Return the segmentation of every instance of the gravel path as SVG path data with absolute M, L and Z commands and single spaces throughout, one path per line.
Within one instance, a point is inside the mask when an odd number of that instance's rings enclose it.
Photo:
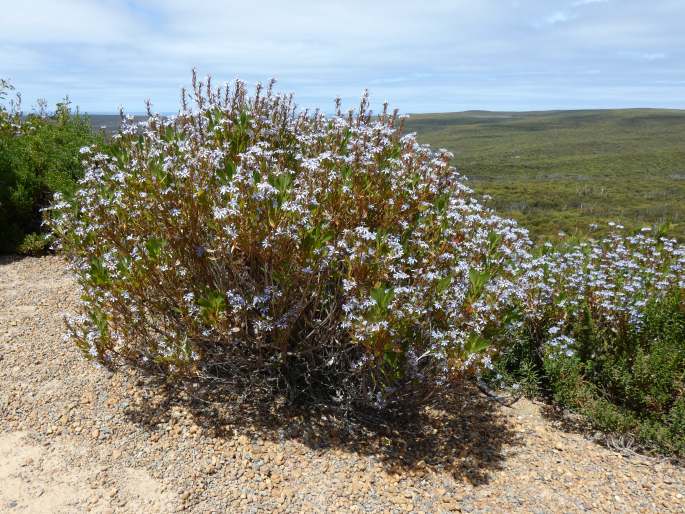
M 443 405 L 376 431 L 344 431 L 328 417 L 301 414 L 257 415 L 200 401 L 178 401 L 129 372 L 111 374 L 84 361 L 72 344 L 62 342 L 62 315 L 74 308 L 78 292 L 62 261 L 56 257 L 16 259 L 0 257 L 0 512 L 245 512 L 538 512 L 685 512 L 685 469 L 665 461 L 615 452 L 593 442 L 581 434 L 563 430 L 534 403 L 522 400 L 510 409 L 498 406 L 467 386 Z

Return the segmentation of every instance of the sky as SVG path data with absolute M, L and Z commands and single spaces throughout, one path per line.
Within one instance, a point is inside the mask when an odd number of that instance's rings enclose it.
M 156 111 L 167 113 L 178 110 L 179 89 L 190 82 L 190 71 L 194 66 L 201 76 L 210 74 L 217 83 L 239 78 L 251 84 L 277 78 L 279 91 L 294 92 L 298 105 L 332 111 L 334 98 L 340 96 L 347 107 L 357 104 L 362 89 L 369 88 L 374 106 L 386 100 L 403 112 L 451 112 L 475 109 L 516 111 L 558 109 L 639 107 L 685 108 L 685 0 L 347 0 L 343 1 L 275 0 L 0 0 L 0 44 L 0 78 L 9 79 L 22 94 L 25 111 L 41 97 L 53 104 L 66 95 L 86 113 L 116 112 L 120 106 L 130 113 L 142 112 L 149 97 Z

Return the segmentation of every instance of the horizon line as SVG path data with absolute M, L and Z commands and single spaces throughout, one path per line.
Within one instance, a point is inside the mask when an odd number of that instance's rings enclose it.
M 685 108 L 677 107 L 576 107 L 572 108 L 529 109 L 515 110 L 517 109 L 508 110 L 473 109 L 461 110 L 438 111 L 416 112 L 399 112 L 400 115 L 433 115 L 456 114 L 479 113 L 506 114 L 528 114 L 541 113 L 564 112 L 593 111 L 615 111 L 638 110 L 685 111 Z M 79 110 L 80 114 L 98 116 L 120 116 L 120 112 L 108 111 L 83 111 Z M 124 115 L 140 116 L 144 117 L 148 115 L 146 111 L 124 111 Z M 159 114 L 165 116 L 175 115 L 179 111 L 160 111 L 152 114 Z M 328 116 L 332 116 L 335 113 L 329 112 L 323 113 Z

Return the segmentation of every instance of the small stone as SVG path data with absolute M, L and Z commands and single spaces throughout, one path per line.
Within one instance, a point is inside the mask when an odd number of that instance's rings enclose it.
M 98 439 L 100 434 L 100 433 L 99 429 L 96 428 L 91 431 L 91 437 L 94 439 Z

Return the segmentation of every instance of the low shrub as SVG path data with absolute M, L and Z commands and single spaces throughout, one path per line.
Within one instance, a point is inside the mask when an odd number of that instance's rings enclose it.
M 626 236 L 617 232 L 599 241 L 581 242 L 565 248 L 553 249 L 548 245 L 543 254 L 529 264 L 525 277 L 530 295 L 522 309 L 523 315 L 519 340 L 496 361 L 494 374 L 528 385 L 528 392 L 538 391 L 549 394 L 557 403 L 585 414 L 595 426 L 604 430 L 632 433 L 641 443 L 685 455 L 685 437 L 683 411 L 685 394 L 685 247 L 646 229 L 641 234 Z
M 31 233 L 26 235 L 16 249 L 17 253 L 24 255 L 39 256 L 45 254 L 50 244 L 50 240 L 49 235 L 37 233 Z
M 242 82 L 216 89 L 193 79 L 192 110 L 185 92 L 179 115 L 167 117 L 151 114 L 146 122 L 134 123 L 131 117 L 106 151 L 99 144 L 82 149 L 88 168 L 74 201 L 60 201 L 54 206 L 51 224 L 84 289 L 80 316 L 70 322 L 70 333 L 86 356 L 108 366 L 129 365 L 174 378 L 205 378 L 234 386 L 252 396 L 282 394 L 291 399 L 385 406 L 411 395 L 456 380 L 487 365 L 491 354 L 504 340 L 510 306 L 519 296 L 516 273 L 530 248 L 526 232 L 481 205 L 449 162 L 451 154 L 418 144 L 412 134 L 403 135 L 398 111 L 372 116 L 365 96 L 356 112 L 341 113 L 339 101 L 335 116 L 296 111 L 292 98 L 259 86 L 251 97 Z
M 84 174 L 78 149 L 99 139 L 93 132 L 88 118 L 71 110 L 68 100 L 57 105 L 56 111 L 50 115 L 43 111 L 25 116 L 21 113 L 20 101 L 16 101 L 8 108 L 0 104 L 0 254 L 17 251 L 20 244 L 25 251 L 30 245 L 32 253 L 38 249 L 37 244 L 41 238 L 41 209 L 49 205 L 54 191 L 70 196 L 76 188 L 76 182 Z M 0 86 L 0 90 L 8 91 L 11 87 L 4 81 Z
M 641 443 L 685 455 L 685 438 L 683 408 L 685 397 L 685 298 L 674 295 L 658 301 L 649 302 L 641 330 L 633 329 L 621 337 L 597 337 L 596 333 L 591 339 L 599 348 L 591 358 L 575 358 L 545 359 L 545 367 L 551 383 L 555 400 L 563 405 L 571 407 L 588 416 L 595 426 L 603 430 L 633 433 Z M 589 342 L 586 338 L 579 346 L 585 346 Z

